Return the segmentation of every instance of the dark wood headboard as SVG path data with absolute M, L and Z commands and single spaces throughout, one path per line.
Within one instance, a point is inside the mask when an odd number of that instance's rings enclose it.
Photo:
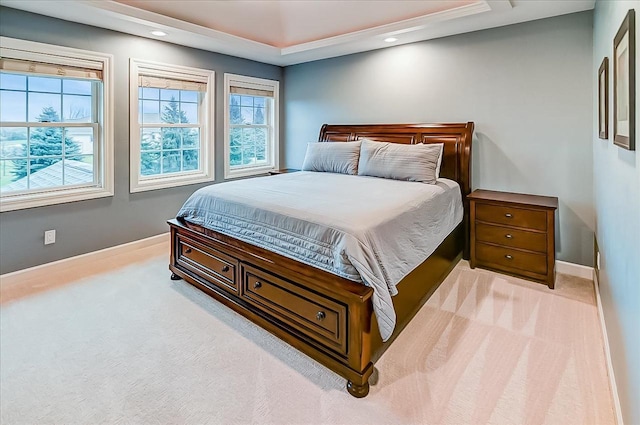
M 474 122 L 465 123 L 429 124 L 382 124 L 360 125 L 334 125 L 324 124 L 320 131 L 319 142 L 349 142 L 364 138 L 377 141 L 408 144 L 427 143 L 444 143 L 444 153 L 441 166 L 440 176 L 454 180 L 460 185 L 464 209 L 464 248 L 463 257 L 468 260 L 469 256 L 470 209 L 467 197 L 471 191 L 471 156 L 472 136 L 474 128 Z
M 440 176 L 457 181 L 460 185 L 464 201 L 471 190 L 471 153 L 472 135 L 474 128 L 474 122 L 465 123 L 433 124 L 383 124 L 361 125 L 334 125 L 324 124 L 320 131 L 319 142 L 343 142 L 354 141 L 364 138 L 371 140 L 406 144 L 427 143 L 444 143 L 444 154 L 441 167 Z

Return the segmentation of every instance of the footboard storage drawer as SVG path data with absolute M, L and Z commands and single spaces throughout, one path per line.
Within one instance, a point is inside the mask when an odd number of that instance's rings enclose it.
M 178 265 L 198 275 L 204 279 L 203 283 L 208 286 L 214 285 L 234 294 L 238 294 L 237 274 L 238 266 L 237 260 L 214 249 L 205 246 L 193 240 L 182 235 L 178 235 L 176 261 Z
M 331 299 L 295 284 L 243 263 L 242 268 L 242 286 L 241 297 L 245 300 L 266 313 L 307 335 L 334 351 L 346 356 L 347 348 L 346 328 L 347 324 L 347 307 L 336 300 Z

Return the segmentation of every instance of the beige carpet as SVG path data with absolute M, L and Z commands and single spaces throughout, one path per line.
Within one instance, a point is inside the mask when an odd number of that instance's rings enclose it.
M 560 276 L 554 292 L 544 286 L 478 269 L 472 270 L 462 261 L 377 364 L 378 380 L 366 399 L 355 399 L 346 393 L 344 380 L 182 281 L 171 282 L 164 256 L 4 304 L 1 309 L 0 370 L 1 424 L 323 424 L 613 424 L 614 418 L 592 285 L 588 281 Z

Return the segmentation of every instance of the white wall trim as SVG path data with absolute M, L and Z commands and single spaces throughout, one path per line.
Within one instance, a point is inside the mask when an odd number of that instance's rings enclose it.
M 624 425 L 623 419 L 614 371 L 613 368 L 610 349 L 609 342 L 600 294 L 599 287 L 599 282 L 597 274 L 594 269 L 593 274 L 594 287 L 596 296 L 596 302 L 604 346 L 606 365 L 613 405 L 617 425 Z
M 45 272 L 52 272 L 64 268 L 68 268 L 84 264 L 89 264 L 96 260 L 138 250 L 153 245 L 166 242 L 169 237 L 170 233 L 166 232 L 155 236 L 87 253 L 63 259 L 17 271 L 0 275 L 0 288 L 5 288 L 19 283 L 29 279 L 34 275 L 39 275 Z
M 592 280 L 594 271 L 593 267 L 586 266 L 568 262 L 560 261 L 556 261 L 556 272 L 563 274 L 582 278 Z

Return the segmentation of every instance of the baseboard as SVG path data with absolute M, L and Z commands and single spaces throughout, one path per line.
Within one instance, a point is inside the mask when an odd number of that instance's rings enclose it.
M 613 368 L 608 337 L 603 311 L 599 288 L 598 274 L 594 270 L 593 275 L 594 287 L 596 295 L 596 301 L 604 345 L 605 356 L 607 371 L 613 402 L 614 411 L 617 425 L 624 425 L 616 382 L 615 376 Z
M 84 254 L 59 260 L 25 269 L 0 275 L 0 299 L 3 303 L 20 297 L 24 294 L 38 292 L 48 287 L 55 287 L 62 283 L 81 278 L 84 273 L 89 274 L 93 271 L 102 271 L 110 266 L 107 263 L 115 258 L 124 256 L 129 257 L 137 251 L 155 245 L 168 242 L 170 236 L 168 232 L 162 234 Z M 98 263 L 102 266 L 97 267 Z
M 560 261 L 556 261 L 556 272 L 559 273 L 578 277 L 591 280 L 593 279 L 594 270 L 593 267 L 586 266 L 568 262 Z

